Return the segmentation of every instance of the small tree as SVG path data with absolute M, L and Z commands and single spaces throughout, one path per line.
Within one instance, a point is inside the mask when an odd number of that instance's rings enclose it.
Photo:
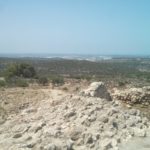
M 28 64 L 23 64 L 25 63 L 19 65 L 19 76 L 22 76 L 26 78 L 30 78 L 35 77 L 36 73 L 34 67 Z
M 13 65 L 8 66 L 5 72 L 5 78 L 8 79 L 14 77 L 18 75 L 18 65 L 17 64 L 13 64 Z
M 18 77 L 31 78 L 32 78 L 36 76 L 36 72 L 34 68 L 34 67 L 29 64 L 21 63 L 23 64 L 13 64 L 9 66 L 6 70 L 5 75 L 6 78 Z

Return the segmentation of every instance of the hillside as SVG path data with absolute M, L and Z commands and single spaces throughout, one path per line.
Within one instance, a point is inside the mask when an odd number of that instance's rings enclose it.
M 113 99 L 108 99 L 107 92 L 109 93 L 101 83 L 95 83 L 90 86 L 83 82 L 79 84 L 74 82 L 75 83 L 68 83 L 62 87 L 58 87 L 46 86 L 48 87 L 33 86 L 25 88 L 13 88 L 1 89 L 0 93 L 1 105 L 4 109 L 3 114 L 1 112 L 0 139 L 0 149 L 5 150 L 9 149 L 14 150 L 18 149 L 21 150 L 29 149 L 36 150 L 83 150 L 87 149 L 95 150 L 99 149 L 104 150 L 133 150 L 133 145 L 139 150 L 146 148 L 150 148 L 149 143 L 150 128 L 149 130 L 150 123 L 148 119 L 138 110 L 133 107 L 127 107 L 120 101 Z M 80 90 L 76 91 L 76 86 L 80 86 Z M 68 88 L 68 91 L 64 90 L 64 86 Z M 128 148 L 125 145 L 129 141 Z M 99 94 L 102 90 L 103 92 Z

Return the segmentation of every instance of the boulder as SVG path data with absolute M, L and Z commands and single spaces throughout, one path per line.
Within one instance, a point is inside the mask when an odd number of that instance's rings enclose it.
M 103 82 L 95 82 L 91 83 L 91 84 L 88 89 L 84 90 L 83 93 L 84 96 L 97 97 L 108 100 L 112 100 L 110 94 L 107 90 L 107 89 L 104 84 Z
M 74 126 L 70 128 L 67 132 L 67 134 L 69 134 L 70 139 L 73 141 L 75 141 L 79 139 L 82 133 L 82 129 L 78 126 Z

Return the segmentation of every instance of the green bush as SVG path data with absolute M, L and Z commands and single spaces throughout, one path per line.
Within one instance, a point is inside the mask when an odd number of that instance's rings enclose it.
M 20 77 L 28 78 L 32 78 L 36 76 L 36 72 L 34 68 L 34 67 L 29 64 L 22 63 L 20 64 L 13 64 L 9 66 L 8 67 L 5 72 L 5 78 Z
M 4 75 L 5 75 L 5 79 L 8 80 L 13 77 L 16 76 L 17 76 L 18 72 L 17 74 L 17 65 L 11 65 L 7 67 Z
M 93 78 L 92 77 L 91 75 L 70 75 L 70 78 L 73 78 L 79 80 L 85 79 L 85 80 L 89 81 Z
M 17 77 L 7 77 L 6 80 L 7 85 L 10 86 L 15 86 L 16 85 Z
M 54 77 L 52 80 L 52 84 L 57 85 L 63 85 L 64 83 L 64 78 L 62 77 Z
M 0 80 L 0 87 L 5 87 L 6 85 L 6 81 L 2 80 Z
M 12 86 L 13 88 L 13 86 L 22 87 L 27 87 L 28 85 L 28 83 L 26 79 L 15 77 L 10 77 L 12 78 L 7 78 L 7 80 L 6 81 L 8 86 Z
M 127 83 L 123 81 L 119 81 L 118 84 L 118 86 L 122 87 L 120 86 L 125 86 L 126 84 Z
M 36 72 L 33 66 L 30 66 L 32 65 L 22 63 L 22 64 L 19 65 L 19 75 L 20 75 L 26 78 L 30 78 L 35 77 L 36 73 Z
M 44 86 L 48 85 L 49 81 L 48 78 L 44 77 L 40 77 L 38 80 L 38 83 Z
M 18 79 L 16 82 L 16 86 L 21 87 L 28 87 L 29 86 L 27 81 L 24 79 Z
M 68 91 L 68 88 L 66 87 L 63 88 L 64 91 Z

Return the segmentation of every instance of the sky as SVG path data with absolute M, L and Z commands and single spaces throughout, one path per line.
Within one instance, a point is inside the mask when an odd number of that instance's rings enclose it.
M 79 54 L 92 54 L 115 55 L 150 55 L 150 0 L 0 0 L 0 53 L 44 53 Z

